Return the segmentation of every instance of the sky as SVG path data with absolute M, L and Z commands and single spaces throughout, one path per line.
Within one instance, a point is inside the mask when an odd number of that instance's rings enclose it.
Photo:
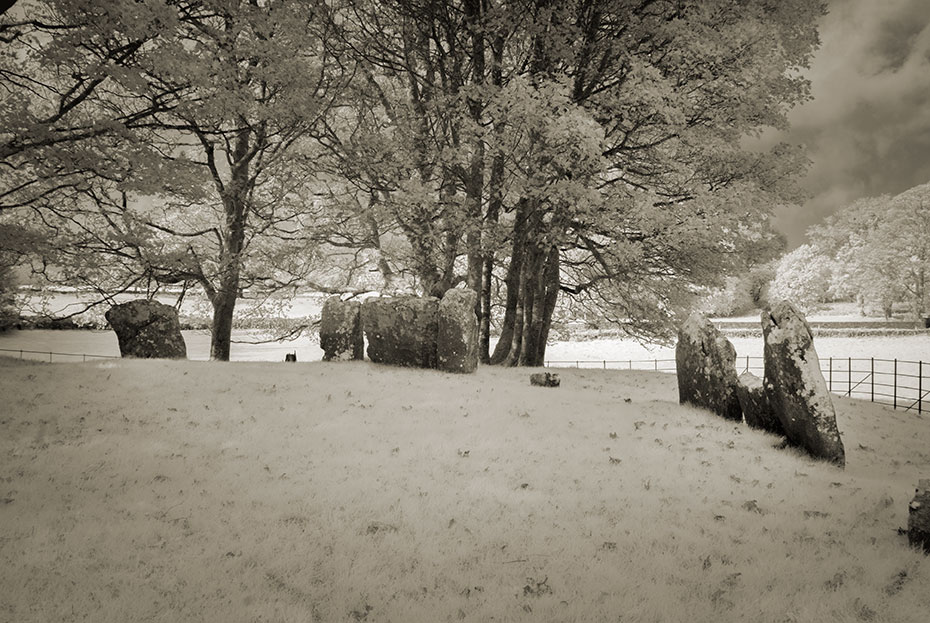
M 789 118 L 793 128 L 780 138 L 790 143 L 806 145 L 812 165 L 803 184 L 811 196 L 802 206 L 778 211 L 775 225 L 787 235 L 790 248 L 804 242 L 805 229 L 861 197 L 897 193 L 930 180 L 930 0 L 829 0 L 829 12 L 820 23 L 821 46 L 815 55 L 809 73 L 813 100 L 793 110 Z

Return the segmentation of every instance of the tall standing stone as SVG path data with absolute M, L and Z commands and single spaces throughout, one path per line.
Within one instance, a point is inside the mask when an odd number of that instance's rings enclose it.
M 366 299 L 362 306 L 362 323 L 368 342 L 367 354 L 371 362 L 425 368 L 436 368 L 439 309 L 439 298 L 407 296 Z
M 177 311 L 173 307 L 156 301 L 140 299 L 112 306 L 105 314 L 106 319 L 117 335 L 121 357 L 181 359 L 186 358 L 186 345 L 182 335 Z
M 438 369 L 450 372 L 469 373 L 476 371 L 478 360 L 478 323 L 475 309 L 477 294 L 471 289 L 451 289 L 444 295 L 439 304 L 437 351 Z
M 764 339 L 764 387 L 770 406 L 781 423 L 789 443 L 804 449 L 814 457 L 830 461 L 841 467 L 845 465 L 845 450 L 837 427 L 833 403 L 821 371 L 818 357 L 813 345 L 813 337 L 809 326 L 799 311 L 787 301 L 780 301 L 761 314 Z
M 708 409 L 727 419 L 742 421 L 742 413 L 737 392 L 738 382 L 735 367 L 736 352 L 731 343 L 702 315 L 694 313 L 679 328 L 676 350 L 676 367 L 680 402 Z
M 320 336 L 320 345 L 324 352 L 323 361 L 334 361 L 360 360 L 364 359 L 364 339 L 361 321 L 361 303 L 357 301 L 342 301 L 338 295 L 325 300 L 321 313 Z

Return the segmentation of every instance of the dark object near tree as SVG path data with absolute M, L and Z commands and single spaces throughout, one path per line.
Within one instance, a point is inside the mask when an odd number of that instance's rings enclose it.
M 287 353 L 285 357 L 285 362 L 295 362 L 297 361 L 296 352 L 292 353 Z
M 744 418 L 748 426 L 755 429 L 760 429 L 778 435 L 785 435 L 785 431 L 778 418 L 770 407 L 762 379 L 747 371 L 738 377 L 737 394 Z
M 531 385 L 545 387 L 560 387 L 560 379 L 558 374 L 550 373 L 535 373 L 530 376 Z
M 186 345 L 182 336 L 177 311 L 172 307 L 152 300 L 135 300 L 130 302 L 113 306 L 105 314 L 107 321 L 116 333 L 122 357 L 186 359 Z
M 676 351 L 676 363 L 680 402 L 708 409 L 725 418 L 737 421 L 742 421 L 742 411 L 737 393 L 738 382 L 735 369 L 736 352 L 731 343 L 702 315 L 694 313 L 679 327 Z
M 372 362 L 424 368 L 437 368 L 437 344 L 439 309 L 439 299 L 432 297 L 401 297 L 373 298 L 365 301 L 361 309 L 362 322 L 368 342 L 367 354 Z
M 810 328 L 801 313 L 790 303 L 781 300 L 761 314 L 764 338 L 764 387 L 769 405 L 783 426 L 788 441 L 793 445 L 804 449 L 814 457 L 830 461 L 842 468 L 845 464 L 845 450 L 836 423 L 834 406 L 821 371 Z
M 357 301 L 343 301 L 336 295 L 326 300 L 323 306 L 321 314 L 320 337 L 320 345 L 324 352 L 323 361 L 331 361 L 360 360 L 364 359 L 364 339 L 361 320 L 361 304 Z
M 930 554 L 930 479 L 920 479 L 914 499 L 909 503 L 908 526 L 908 542 L 913 547 L 921 547 L 926 554 Z
M 470 373 L 476 371 L 478 360 L 478 320 L 475 311 L 478 293 L 469 289 L 453 289 L 446 292 L 439 304 L 437 347 L 438 369 L 449 372 Z

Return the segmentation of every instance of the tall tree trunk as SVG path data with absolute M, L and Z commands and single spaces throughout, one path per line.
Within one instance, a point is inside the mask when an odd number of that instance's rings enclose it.
M 219 361 L 230 361 L 231 335 L 233 324 L 234 311 L 238 295 L 238 275 L 235 279 L 231 279 L 218 288 L 212 300 L 213 314 L 211 329 L 211 359 Z
M 472 150 L 465 188 L 468 214 L 466 237 L 467 265 L 467 286 L 476 292 L 481 292 L 483 259 L 481 247 L 481 233 L 480 222 L 482 214 L 482 199 L 484 184 L 485 147 L 483 138 L 477 132 L 471 141 Z M 464 0 L 463 5 L 466 22 L 470 31 L 471 41 L 472 81 L 473 85 L 483 85 L 485 78 L 485 42 L 483 30 L 480 24 L 482 9 L 482 0 Z M 483 101 L 475 97 L 468 97 L 469 116 L 477 128 L 481 122 L 483 111 Z M 476 304 L 476 314 L 480 315 L 481 311 L 480 297 Z
M 211 360 L 228 361 L 230 357 L 231 336 L 235 306 L 239 295 L 240 275 L 243 251 L 245 247 L 245 233 L 248 210 L 248 200 L 252 183 L 250 179 L 250 157 L 252 134 L 248 128 L 244 128 L 237 135 L 234 143 L 232 164 L 228 184 L 219 186 L 226 218 L 219 282 L 211 300 L 214 311 L 211 332 Z
M 488 243 L 485 235 L 482 251 L 482 276 L 478 299 L 479 339 L 479 358 L 482 363 L 489 364 L 492 360 L 490 352 L 490 341 L 492 306 L 493 276 L 495 249 Z M 503 190 L 505 170 L 504 156 L 499 150 L 505 128 L 503 121 L 497 121 L 494 126 L 495 143 L 498 148 L 492 159 L 488 189 L 489 198 L 484 223 L 484 227 L 493 227 L 499 220 L 503 207 Z M 503 55 L 504 43 L 502 35 L 497 35 L 491 45 L 492 56 L 491 83 L 497 90 L 503 86 Z

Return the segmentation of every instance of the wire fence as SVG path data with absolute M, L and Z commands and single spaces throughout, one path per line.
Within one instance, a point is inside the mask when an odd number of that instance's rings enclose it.
M 18 356 L 19 359 L 42 360 L 42 361 L 55 362 L 57 357 L 57 362 L 73 362 L 80 361 L 85 362 L 89 360 L 102 359 L 112 359 L 119 358 L 119 356 L 109 355 L 102 355 L 79 353 L 66 353 L 46 351 L 39 351 L 19 349 L 8 349 L 0 348 L 0 353 L 10 353 L 6 356 Z
M 930 408 L 930 362 L 871 358 L 830 358 L 821 361 L 821 369 L 829 391 L 842 396 L 864 399 L 890 406 L 896 409 L 915 410 L 922 414 L 924 402 Z M 676 359 L 624 360 L 579 360 L 545 361 L 545 367 L 561 367 L 648 370 L 676 374 Z M 35 359 L 52 362 L 70 362 L 119 358 L 118 356 L 0 348 L 0 352 L 22 359 Z M 764 369 L 763 357 L 744 356 L 737 359 L 738 372 L 753 372 L 762 377 Z
M 820 366 L 829 391 L 842 396 L 863 399 L 900 409 L 922 413 L 925 402 L 930 409 L 930 362 L 871 358 L 830 358 L 820 361 Z M 599 360 L 545 361 L 546 367 L 561 367 L 648 370 L 676 374 L 676 359 L 653 359 L 649 360 Z M 744 356 L 736 360 L 738 372 L 752 372 L 761 377 L 764 371 L 764 357 Z

